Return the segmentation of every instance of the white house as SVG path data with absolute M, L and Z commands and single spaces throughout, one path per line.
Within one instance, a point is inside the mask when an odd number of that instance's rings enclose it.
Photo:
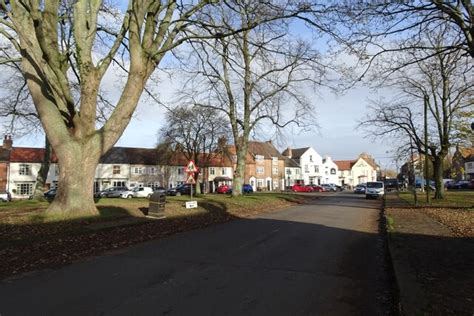
M 322 183 L 328 183 L 339 184 L 339 178 L 338 167 L 336 163 L 332 160 L 330 156 L 325 156 L 322 161 L 323 171 L 324 173 L 322 179 Z
M 301 148 L 293 149 L 289 148 L 284 151 L 282 155 L 292 159 L 301 167 L 301 178 L 305 184 L 319 184 L 323 183 L 323 178 L 324 174 L 322 158 L 313 148 L 309 147 Z
M 10 153 L 7 174 L 6 190 L 12 193 L 12 198 L 27 198 L 32 195 L 36 181 L 37 176 L 44 156 L 44 149 L 40 148 L 12 147 Z M 58 173 L 57 165 L 53 162 L 50 167 L 46 182 L 49 185 L 53 186 L 57 183 Z
M 365 153 L 361 153 L 356 160 L 344 160 L 334 161 L 338 167 L 339 173 L 339 185 L 346 185 L 355 186 L 355 185 L 377 180 L 377 172 L 379 168 L 371 156 Z
M 296 183 L 303 182 L 302 174 L 300 165 L 294 160 L 285 156 L 284 157 L 284 170 L 285 178 L 284 182 L 286 187 L 294 185 Z

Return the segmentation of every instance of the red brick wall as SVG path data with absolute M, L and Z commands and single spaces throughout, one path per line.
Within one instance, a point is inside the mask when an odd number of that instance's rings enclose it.
M 7 163 L 5 162 L 0 162 L 0 191 L 2 191 L 6 190 L 7 182 Z

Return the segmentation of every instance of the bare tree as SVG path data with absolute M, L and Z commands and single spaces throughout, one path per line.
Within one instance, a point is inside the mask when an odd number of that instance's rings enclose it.
M 446 39 L 443 28 L 435 33 L 428 34 L 425 38 L 427 45 L 438 49 L 437 53 L 427 60 L 422 57 L 429 53 L 422 51 L 412 51 L 409 56 L 397 55 L 403 65 L 407 59 L 415 59 L 419 60 L 416 64 L 398 69 L 390 78 L 386 79 L 385 84 L 399 92 L 395 99 L 390 101 L 380 100 L 372 103 L 372 111 L 361 124 L 369 134 L 378 137 L 386 137 L 399 145 L 409 143 L 403 139 L 409 138 L 419 154 L 428 156 L 432 163 L 436 187 L 435 198 L 444 198 L 443 175 L 443 163 L 450 147 L 459 135 L 459 126 L 466 125 L 468 120 L 474 116 L 473 105 L 474 74 L 471 59 L 463 55 L 462 51 L 445 52 Z M 426 143 L 423 133 L 425 116 L 427 120 L 429 139 Z M 425 106 L 427 111 L 424 113 Z
M 214 110 L 200 111 L 185 105 L 169 110 L 166 116 L 166 124 L 160 130 L 161 139 L 175 148 L 175 152 L 179 150 L 184 155 L 187 160 L 193 160 L 196 165 L 202 170 L 209 167 L 209 162 L 213 160 L 219 154 L 218 149 L 219 139 L 227 136 L 228 124 L 225 118 Z M 196 184 L 196 194 L 200 193 L 200 186 Z M 194 180 L 199 183 L 197 174 Z
M 418 62 L 417 58 L 428 59 L 439 53 L 459 52 L 463 55 L 467 55 L 474 59 L 474 7 L 471 0 L 455 0 L 451 1 L 433 0 L 426 1 L 344 1 L 327 4 L 327 9 L 337 13 L 332 20 L 333 25 L 324 25 L 333 33 L 333 37 L 344 47 L 346 51 L 359 56 L 359 63 L 370 67 L 379 57 L 395 52 L 419 50 L 425 50 L 424 55 L 411 55 L 412 59 L 406 59 L 406 65 Z M 449 27 L 452 31 L 449 35 L 453 39 L 442 46 L 432 47 L 423 39 L 423 35 L 435 31 L 442 26 Z M 310 12 L 301 17 L 311 25 L 318 20 L 312 17 Z
M 279 130 L 291 124 L 308 127 L 308 122 L 314 123 L 313 104 L 305 98 L 305 90 L 321 80 L 325 68 L 317 63 L 322 59 L 306 42 L 290 37 L 288 20 L 270 21 L 250 29 L 249 25 L 260 19 L 265 13 L 265 8 L 259 1 L 237 1 L 233 7 L 222 6 L 220 11 L 217 15 L 207 12 L 202 16 L 208 25 L 217 25 L 218 21 L 223 23 L 230 30 L 244 30 L 227 37 L 193 43 L 193 55 L 187 58 L 186 71 L 191 74 L 190 80 L 185 83 L 182 93 L 188 102 L 203 110 L 216 110 L 224 114 L 230 124 L 237 158 L 232 195 L 240 195 L 245 171 L 245 160 L 250 135 L 259 127 Z
M 1 20 L 0 34 L 9 41 L 18 53 L 14 56 L 2 56 L 1 62 L 20 61 L 35 107 L 49 140 L 58 158 L 60 186 L 56 198 L 47 211 L 68 216 L 79 216 L 83 214 L 98 214 L 93 198 L 93 178 L 100 156 L 109 150 L 121 135 L 129 122 L 149 77 L 167 53 L 187 40 L 183 30 L 191 31 L 195 14 L 212 1 L 200 1 L 187 4 L 176 1 L 131 0 L 125 13 L 121 14 L 121 22 L 115 27 L 104 21 L 99 14 L 104 7 L 101 1 L 80 0 L 76 1 L 2 1 L 0 7 L 5 16 Z M 113 111 L 101 126 L 96 126 L 98 92 L 105 74 L 110 68 L 113 61 L 121 59 L 128 74 L 123 89 Z M 80 87 L 79 102 L 76 105 L 72 87 L 75 83 Z M 105 45 L 98 51 L 98 45 Z

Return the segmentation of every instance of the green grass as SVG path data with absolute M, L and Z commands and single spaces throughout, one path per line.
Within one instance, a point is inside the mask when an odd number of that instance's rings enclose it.
M 387 228 L 389 232 L 393 232 L 395 230 L 394 221 L 393 217 L 389 215 L 386 215 L 386 222 Z
M 300 195 L 280 193 L 259 193 L 233 197 L 229 195 L 214 194 L 200 195 L 192 198 L 198 202 L 198 209 L 186 209 L 184 205 L 186 201 L 190 201 L 190 196 L 166 196 L 165 212 L 167 217 L 175 217 L 190 216 L 209 212 L 211 208 L 214 211 L 227 212 L 232 215 L 238 216 L 246 210 L 254 210 L 262 207 L 271 208 L 288 202 L 292 202 L 296 203 L 305 199 L 305 197 Z M 0 224 L 19 225 L 24 225 L 59 222 L 67 222 L 67 220 L 48 215 L 44 212 L 50 203 L 46 202 L 40 202 L 29 200 L 22 200 L 0 204 Z M 144 217 L 143 210 L 147 209 L 149 205 L 148 199 L 142 198 L 127 199 L 115 198 L 102 198 L 95 203 L 101 215 L 93 217 L 76 218 L 69 220 L 72 222 L 79 222 L 112 221 L 128 217 L 135 217 L 140 218 Z
M 433 199 L 432 197 L 430 206 L 451 207 L 455 207 L 474 208 L 474 191 L 445 191 L 445 199 L 441 200 Z M 414 205 L 414 197 L 412 192 L 400 192 L 399 197 L 404 200 L 413 205 Z M 426 192 L 417 192 L 418 205 L 423 206 L 427 206 L 426 199 Z

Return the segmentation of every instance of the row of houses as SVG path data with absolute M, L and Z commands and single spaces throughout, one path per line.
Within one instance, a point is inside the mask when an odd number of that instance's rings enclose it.
M 250 141 L 246 158 L 244 181 L 252 186 L 255 191 L 279 191 L 296 183 L 311 184 L 333 183 L 352 186 L 377 179 L 378 166 L 369 154 L 362 154 L 354 160 L 334 161 L 328 156 L 322 156 L 310 147 L 292 149 L 288 148 L 281 154 L 270 141 L 264 142 Z M 101 158 L 95 174 L 94 190 L 99 191 L 112 186 L 126 186 L 130 188 L 148 186 L 153 188 L 160 187 L 174 187 L 187 181 L 185 167 L 188 162 L 183 154 L 175 154 L 171 160 L 164 161 L 155 149 L 144 148 L 114 147 Z M 44 148 L 14 147 L 10 136 L 4 138 L 0 153 L 0 190 L 11 191 L 13 198 L 26 198 L 32 194 L 38 172 L 44 157 L 45 152 Z M 214 192 L 220 184 L 232 184 L 236 162 L 235 146 L 228 146 L 225 153 L 208 155 L 204 166 L 199 166 L 201 170 L 198 180 L 203 188 L 204 192 Z M 53 153 L 46 183 L 49 187 L 57 187 L 59 171 L 56 158 Z

